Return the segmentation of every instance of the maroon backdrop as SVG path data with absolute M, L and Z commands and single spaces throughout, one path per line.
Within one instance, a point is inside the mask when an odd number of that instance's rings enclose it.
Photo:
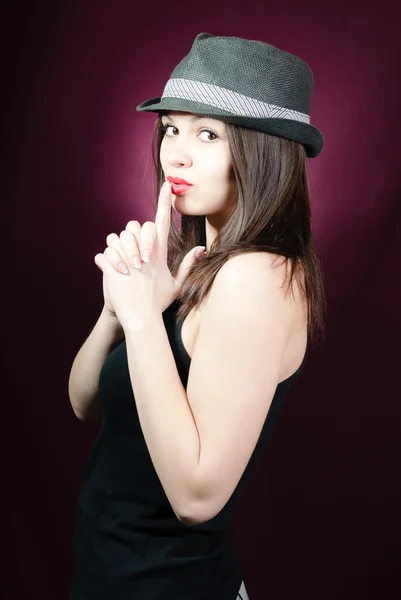
M 2 266 L 5 271 L 3 358 L 6 387 L 2 402 L 2 538 L 4 547 L 0 595 L 5 598 L 66 599 L 74 568 L 72 539 L 84 463 L 101 423 L 82 423 L 73 415 L 68 396 L 68 378 L 73 359 L 97 319 L 102 306 L 101 274 L 92 258 L 104 250 L 107 233 L 121 231 L 132 217 L 142 222 L 152 218 L 149 142 L 154 116 L 135 112 L 136 104 L 161 93 L 174 66 L 188 52 L 195 36 L 202 31 L 264 40 L 299 55 L 309 63 L 316 78 L 310 120 L 325 134 L 323 154 L 309 161 L 315 234 L 324 265 L 328 310 L 327 343 L 312 355 L 290 394 L 273 439 L 253 475 L 235 520 L 234 540 L 251 600 L 390 598 L 400 598 L 401 527 L 400 494 L 401 389 L 399 384 L 401 207 L 400 198 L 400 11 L 390 10 L 391 2 L 336 2 L 331 9 L 321 2 L 247 3 L 160 4 L 136 8 L 132 2 L 100 1 L 21 4 L 10 9 L 3 21 L 2 81 L 4 110 L 3 201 L 6 217 Z

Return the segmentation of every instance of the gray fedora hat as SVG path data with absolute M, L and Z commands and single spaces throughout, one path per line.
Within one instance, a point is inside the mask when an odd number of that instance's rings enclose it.
M 300 58 L 265 42 L 234 37 L 218 36 L 208 33 L 201 33 L 196 36 L 190 51 L 173 70 L 161 97 L 152 98 L 138 105 L 136 111 L 159 112 L 173 110 L 189 112 L 218 119 L 228 123 L 286 138 L 304 144 L 307 157 L 314 158 L 322 151 L 324 140 L 321 132 L 310 124 L 310 102 L 314 79 L 309 65 Z

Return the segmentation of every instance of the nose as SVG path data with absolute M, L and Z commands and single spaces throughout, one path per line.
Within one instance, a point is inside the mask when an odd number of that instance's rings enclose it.
M 171 153 L 168 155 L 168 159 L 167 159 L 170 166 L 177 167 L 181 166 L 188 167 L 192 164 L 192 161 L 188 155 L 183 152 L 180 152 L 176 150 L 175 153 Z

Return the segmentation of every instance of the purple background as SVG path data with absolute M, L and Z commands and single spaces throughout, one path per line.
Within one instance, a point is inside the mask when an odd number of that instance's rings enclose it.
M 76 503 L 85 461 L 101 422 L 81 423 L 73 414 L 66 389 L 73 359 L 98 318 L 102 305 L 101 275 L 92 258 L 104 250 L 106 234 L 123 230 L 129 219 L 154 220 L 149 145 L 154 116 L 134 110 L 140 102 L 161 94 L 173 68 L 189 50 L 199 32 L 264 40 L 302 57 L 311 66 L 315 79 L 310 121 L 324 133 L 325 146 L 320 156 L 309 161 L 315 235 L 324 265 L 328 310 L 327 343 L 312 353 L 302 375 L 292 390 L 273 439 L 253 475 L 237 514 L 233 535 L 250 600 L 393 598 L 400 598 L 401 530 L 400 489 L 401 441 L 400 336 L 400 253 L 401 249 L 400 154 L 400 9 L 390 9 L 391 2 L 300 3 L 214 2 L 148 5 L 116 0 L 112 3 L 95 1 L 19 4 L 3 16 L 2 59 L 5 149 L 2 162 L 6 237 L 2 265 L 5 270 L 3 360 L 7 390 L 2 399 L 2 538 L 4 547 L 0 593 L 4 598 L 66 599 L 74 568 L 72 538 L 75 526 Z

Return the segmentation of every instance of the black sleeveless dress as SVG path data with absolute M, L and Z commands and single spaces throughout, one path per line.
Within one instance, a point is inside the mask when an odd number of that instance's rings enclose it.
M 283 400 L 291 385 L 302 369 L 306 358 L 296 372 L 278 385 L 258 442 L 239 483 L 225 506 L 213 519 L 199 525 L 187 526 L 179 522 L 172 509 L 152 463 L 140 425 L 128 369 L 125 339 L 108 356 L 100 372 L 99 393 L 103 411 L 102 427 L 84 468 L 84 482 L 78 498 L 77 527 L 74 537 L 76 560 L 75 576 L 70 589 L 69 600 L 235 600 L 242 581 L 241 568 L 230 541 L 230 527 L 242 489 L 255 463 L 265 446 L 277 420 Z M 181 324 L 175 320 L 179 301 L 175 301 L 163 312 L 163 319 L 181 380 L 185 389 L 191 360 L 182 343 Z

